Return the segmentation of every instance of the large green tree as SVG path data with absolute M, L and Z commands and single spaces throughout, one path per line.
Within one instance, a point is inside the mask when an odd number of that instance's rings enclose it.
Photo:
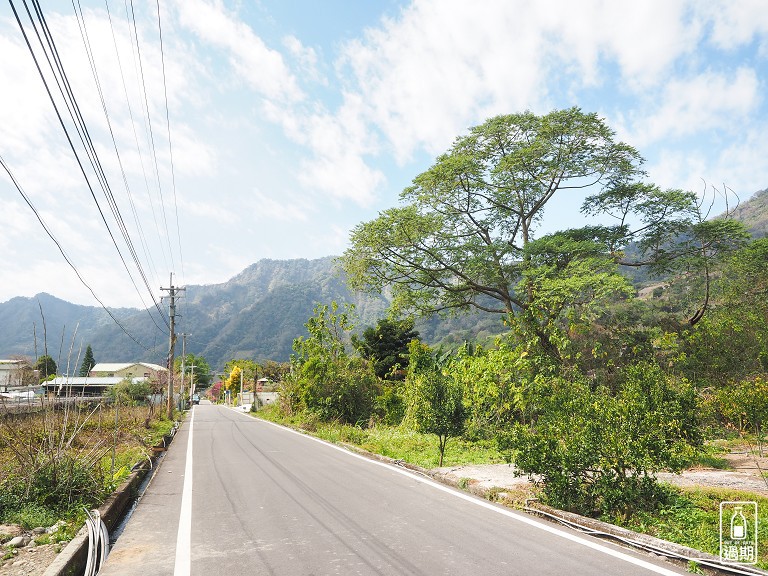
M 191 384 L 194 378 L 194 383 L 197 388 L 205 388 L 210 384 L 211 374 L 211 369 L 209 364 L 204 357 L 189 353 L 184 356 L 176 357 L 174 361 L 174 368 L 176 372 L 181 373 L 183 367 L 185 381 L 185 385 Z
M 79 376 L 84 377 L 88 376 L 91 370 L 96 364 L 94 357 L 92 348 L 90 344 L 88 344 L 86 349 L 82 363 L 79 372 Z
M 361 338 L 353 337 L 353 344 L 362 357 L 373 362 L 374 370 L 377 376 L 382 379 L 403 380 L 408 366 L 408 346 L 411 340 L 418 339 L 419 333 L 414 328 L 413 318 L 399 320 L 384 318 L 378 321 L 376 327 L 369 327 L 364 330 Z
M 641 183 L 643 158 L 633 147 L 619 140 L 601 117 L 573 108 L 538 116 L 530 112 L 494 117 L 455 140 L 453 146 L 401 193 L 401 205 L 381 212 L 376 219 L 358 225 L 351 234 L 351 245 L 341 259 L 352 288 L 373 291 L 391 290 L 394 310 L 424 314 L 473 308 L 510 316 L 524 326 L 547 353 L 559 357 L 556 326 L 566 318 L 587 317 L 592 303 L 626 294 L 626 286 L 616 277 L 618 265 L 670 265 L 680 253 L 702 255 L 701 243 L 680 246 L 674 254 L 675 239 L 692 231 L 699 206 L 696 194 L 675 190 L 662 190 L 651 184 Z M 535 233 L 545 217 L 545 208 L 558 198 L 575 195 L 584 202 L 582 210 L 586 215 L 615 217 L 615 224 L 568 231 L 546 242 Z M 701 229 L 705 247 L 715 247 L 718 239 L 709 235 L 724 230 Z M 628 260 L 625 249 L 632 241 L 639 247 L 638 259 Z M 538 270 L 542 259 L 547 260 L 544 272 Z M 567 241 L 572 251 L 564 250 L 561 241 Z
M 57 371 L 57 366 L 55 361 L 50 355 L 44 355 L 39 357 L 33 368 L 38 371 L 40 381 L 46 380 L 56 375 Z
M 529 296 L 514 289 L 530 262 L 526 250 L 549 202 L 558 195 L 593 187 L 600 191 L 637 178 L 642 160 L 636 149 L 615 140 L 613 131 L 596 115 L 573 108 L 539 116 L 527 113 L 494 117 L 457 139 L 449 151 L 439 157 L 435 165 L 420 175 L 401 193 L 402 206 L 386 210 L 375 220 L 357 226 L 351 235 L 352 244 L 341 260 L 354 287 L 377 289 L 392 285 L 396 306 L 424 311 L 474 307 L 494 312 L 511 313 L 526 307 Z

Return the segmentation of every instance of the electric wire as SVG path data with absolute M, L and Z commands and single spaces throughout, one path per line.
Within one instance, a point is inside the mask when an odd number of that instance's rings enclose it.
M 38 20 L 67 93 L 65 97 L 54 70 L 54 76 L 70 113 L 95 173 L 104 193 L 113 215 L 134 262 L 150 295 L 152 292 L 130 236 L 98 156 L 94 145 L 67 76 L 52 34 L 49 29 L 38 0 L 32 0 Z M 163 331 L 152 316 L 126 264 L 126 270 L 145 308 L 158 329 Z M 111 125 L 97 76 L 95 76 L 98 90 L 111 133 Z M 86 44 L 86 50 L 93 73 L 95 64 L 89 51 L 89 44 Z M 39 35 L 27 7 L 27 12 L 40 41 Z M 163 321 L 164 316 L 152 297 Z M 122 260 L 122 254 L 116 244 L 115 245 Z M 50 65 L 50 60 L 46 52 L 46 57 Z M 40 42 L 45 53 L 45 48 Z M 81 38 L 83 33 L 81 27 Z
M 140 44 L 133 3 L 133 0 L 130 1 L 131 11 L 131 21 L 134 29 L 136 41 L 136 46 L 141 83 L 145 107 L 152 154 L 157 182 L 161 208 L 161 212 L 163 219 L 164 227 L 167 233 L 169 230 L 160 178 L 160 174 L 155 143 L 154 134 L 152 127 L 151 117 L 141 54 Z M 169 234 L 165 234 L 168 244 L 169 254 L 172 268 L 175 268 L 175 264 Z
M 85 280 L 62 246 L 44 220 L 13 174 L 1 155 L 0 156 L 0 163 L 8 175 L 14 185 L 26 203 L 32 211 L 43 229 L 55 244 L 65 260 L 75 273 L 80 282 L 87 288 L 94 298 L 121 330 L 138 345 L 146 351 L 152 351 L 130 333 L 126 328 L 105 305 L 92 288 Z
M 75 0 L 72 0 L 72 4 L 89 61 L 102 107 L 104 113 L 124 184 L 139 231 L 141 240 L 144 247 L 145 255 L 147 254 L 146 246 L 131 194 L 130 188 L 114 133 L 111 120 L 105 100 L 86 26 L 85 20 L 79 0 L 75 7 Z M 152 293 L 146 274 L 140 265 L 132 243 L 130 243 L 132 254 L 148 292 Z M 165 316 L 158 303 L 153 296 L 153 305 L 161 318 L 165 321 Z M 159 326 L 155 321 L 156 326 L 161 330 Z M 165 326 L 169 328 L 167 321 Z M 127 236 L 127 226 L 125 230 Z
M 161 253 L 166 269 L 170 268 L 158 219 L 155 203 L 151 190 L 143 153 L 136 129 L 136 121 L 133 114 L 124 73 L 119 56 L 119 51 L 110 12 L 109 11 L 108 0 L 105 0 L 109 16 L 111 29 L 121 75 L 125 96 L 129 111 L 134 138 L 141 165 L 144 182 L 155 228 Z M 128 7 L 127 1 L 124 0 L 125 15 L 125 19 L 128 29 L 128 37 L 131 43 L 131 55 L 133 60 L 135 76 L 139 78 L 139 66 L 137 60 L 136 42 L 134 38 L 135 29 L 130 26 L 131 19 Z M 149 145 L 148 129 L 142 101 L 142 111 L 141 113 L 144 117 L 144 127 L 147 132 L 147 142 Z
M 109 6 L 109 0 L 104 0 L 116 57 L 126 103 L 137 152 L 139 159 L 145 185 L 150 202 L 150 206 L 154 217 L 154 207 L 149 189 L 149 184 L 144 163 L 144 157 L 138 140 L 138 136 L 136 130 L 136 123 L 133 114 L 133 110 L 128 92 L 127 85 L 121 59 L 111 13 Z M 139 229 L 146 256 L 155 280 L 159 278 L 151 253 L 148 252 L 146 238 L 133 201 L 132 195 L 128 194 L 131 200 L 131 207 Z M 158 238 L 160 238 L 159 229 L 157 226 Z M 154 219 L 157 227 L 156 216 Z
M 166 121 L 168 136 L 169 154 L 173 193 L 177 235 L 179 251 L 179 255 L 182 277 L 182 285 L 184 282 L 184 268 L 180 228 L 175 174 L 169 112 L 168 101 L 167 80 L 165 68 L 165 64 L 163 40 L 159 0 L 156 0 L 158 26 L 159 34 L 159 46 L 160 50 L 164 93 Z
M 37 0 L 32 1 L 51 54 L 47 51 L 26 1 L 24 0 L 24 5 L 32 27 L 42 48 L 46 59 L 75 126 L 78 135 L 106 196 L 121 231 L 125 230 L 124 224 L 108 187 L 102 179 L 105 175 L 95 153 L 95 149 L 73 94 L 51 35 Z M 9 0 L 14 15 L 50 100 L 93 199 L 96 205 L 102 220 L 135 289 L 141 295 L 109 225 L 95 192 L 56 102 L 45 75 L 15 6 L 13 0 Z M 126 241 L 132 249 L 132 243 L 129 236 Z M 58 69 L 61 79 L 55 73 Z

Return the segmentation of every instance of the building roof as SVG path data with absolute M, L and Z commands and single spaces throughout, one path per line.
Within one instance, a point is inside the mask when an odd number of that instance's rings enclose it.
M 57 377 L 42 384 L 48 387 L 75 386 L 100 386 L 115 385 L 123 381 L 124 377 L 103 377 L 99 376 L 89 377 L 81 377 Z M 131 378 L 133 382 L 146 381 L 144 377 Z
M 155 371 L 168 371 L 165 367 L 156 364 L 141 362 L 131 362 L 127 363 L 97 363 L 92 367 L 91 372 L 117 372 L 135 366 L 140 365 Z

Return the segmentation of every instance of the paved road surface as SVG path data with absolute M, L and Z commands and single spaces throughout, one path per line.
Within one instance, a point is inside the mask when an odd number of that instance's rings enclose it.
M 522 575 L 685 574 L 676 567 L 505 509 L 402 470 L 365 459 L 338 448 L 220 406 L 200 404 L 183 425 L 140 504 L 101 572 L 101 576 L 306 575 Z

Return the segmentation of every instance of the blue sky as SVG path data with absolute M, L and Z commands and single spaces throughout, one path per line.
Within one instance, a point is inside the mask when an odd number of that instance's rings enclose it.
M 74 13 L 62 3 L 47 3 L 45 15 L 122 215 L 154 294 L 130 281 L 139 277 L 99 188 L 95 191 L 131 272 L 126 271 L 75 162 L 8 4 L 0 10 L 0 154 L 93 291 L 109 306 L 145 306 L 158 297 L 172 270 L 179 285 L 221 283 L 258 259 L 314 258 L 343 252 L 351 227 L 396 204 L 399 192 L 459 135 L 493 115 L 531 110 L 538 113 L 574 106 L 601 114 L 621 139 L 636 147 L 647 160 L 648 179 L 662 186 L 702 191 L 706 184 L 730 188 L 743 199 L 768 186 L 768 108 L 765 97 L 768 78 L 768 13 L 762 0 L 732 2 L 589 0 L 577 1 L 323 0 L 239 2 L 184 0 L 160 1 L 169 120 L 167 125 L 156 2 L 134 1 L 152 135 L 148 133 L 135 44 L 123 1 L 83 2 L 84 20 L 126 180 L 125 185 Z M 77 303 L 96 305 L 4 173 L 0 173 L 0 301 L 45 291 Z M 577 226 L 580 197 L 558 200 L 545 215 L 548 229 Z

